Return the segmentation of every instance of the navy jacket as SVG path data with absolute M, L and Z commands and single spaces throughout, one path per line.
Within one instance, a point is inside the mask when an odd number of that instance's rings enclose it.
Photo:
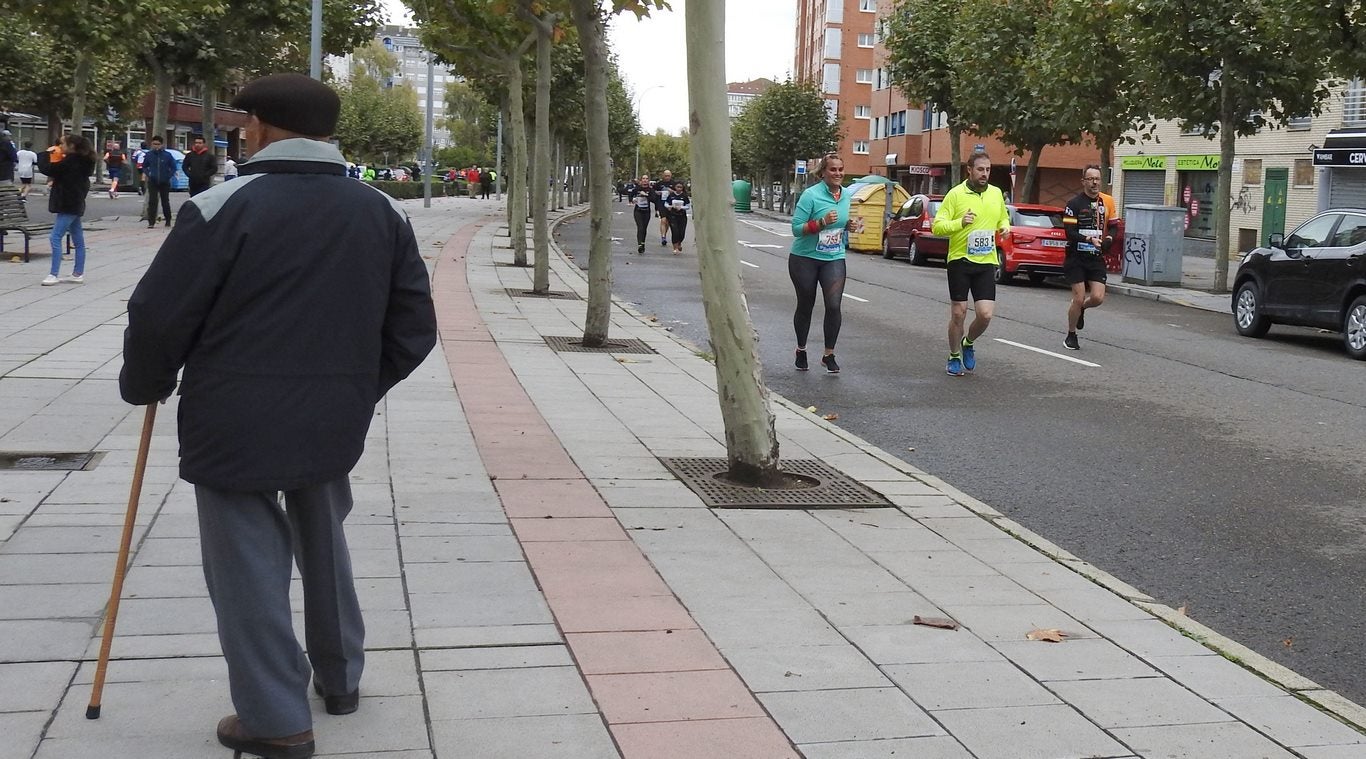
M 174 227 L 129 300 L 120 388 L 126 402 L 147 405 L 171 394 L 182 365 L 179 412 L 181 476 L 192 483 L 239 492 L 295 489 L 346 476 L 359 459 L 376 403 L 425 359 L 438 337 L 428 275 L 407 216 L 387 195 L 346 177 L 346 162 L 334 145 L 314 140 L 292 139 L 270 145 L 239 167 L 240 178 L 198 194 L 183 205 Z
M 144 156 L 142 170 L 148 182 L 159 184 L 170 184 L 176 171 L 175 158 L 163 147 L 161 150 L 148 150 Z

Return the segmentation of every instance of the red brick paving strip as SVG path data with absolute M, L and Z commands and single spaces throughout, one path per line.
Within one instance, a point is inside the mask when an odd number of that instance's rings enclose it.
M 471 224 L 460 229 L 445 245 L 432 279 L 440 333 L 451 373 L 480 454 L 538 582 L 616 742 L 627 759 L 783 759 L 799 757 L 789 740 L 768 716 L 622 528 L 603 499 L 571 459 L 515 377 L 481 319 L 468 287 L 465 261 L 467 248 L 482 224 Z

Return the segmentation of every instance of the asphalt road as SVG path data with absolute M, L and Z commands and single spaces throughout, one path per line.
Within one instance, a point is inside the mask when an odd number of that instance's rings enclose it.
M 819 300 L 810 339 L 813 371 L 792 370 L 794 295 L 785 269 L 790 230 L 782 223 L 745 214 L 736 226 L 737 250 L 769 388 L 801 404 L 840 414 L 838 424 L 991 505 L 1063 547 L 1240 642 L 1361 703 L 1366 703 L 1366 458 L 1360 454 L 1366 419 L 1366 365 L 1344 356 L 1339 336 L 1277 326 L 1264 341 L 1238 337 L 1231 316 L 1116 295 L 1089 315 L 1080 353 L 1063 349 L 1067 293 L 1061 284 L 1007 286 L 998 293 L 997 317 L 978 346 L 978 371 L 961 379 L 945 375 L 947 295 L 943 266 L 922 267 L 851 253 L 838 352 L 843 374 L 826 375 L 816 362 L 822 338 Z M 708 344 L 692 241 L 678 257 L 661 248 L 654 220 L 644 256 L 635 255 L 634 226 L 625 203 L 614 205 L 614 291 L 701 347 Z M 587 266 L 587 216 L 561 226 L 556 239 Z M 1054 352 L 1043 354 L 1001 340 Z

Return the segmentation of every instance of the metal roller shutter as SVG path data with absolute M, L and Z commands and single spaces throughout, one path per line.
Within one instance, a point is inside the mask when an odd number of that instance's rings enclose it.
M 1159 171 L 1124 171 L 1123 175 L 1122 196 L 1122 205 L 1147 204 L 1161 205 L 1164 201 L 1165 172 Z
M 1329 207 L 1338 208 L 1366 208 L 1366 169 L 1346 168 L 1333 168 L 1330 173 L 1329 198 Z

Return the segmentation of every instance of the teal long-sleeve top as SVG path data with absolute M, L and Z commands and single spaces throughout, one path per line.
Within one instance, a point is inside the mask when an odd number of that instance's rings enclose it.
M 792 229 L 794 240 L 791 247 L 791 254 L 822 260 L 837 260 L 845 257 L 848 239 L 846 229 L 849 218 L 852 193 L 847 187 L 842 189 L 838 199 L 832 194 L 828 185 L 823 181 L 804 190 L 798 201 L 792 219 Z M 823 225 L 822 219 L 831 210 L 835 210 L 839 216 L 834 224 Z M 808 229 L 808 223 L 815 220 L 820 228 L 813 232 Z

